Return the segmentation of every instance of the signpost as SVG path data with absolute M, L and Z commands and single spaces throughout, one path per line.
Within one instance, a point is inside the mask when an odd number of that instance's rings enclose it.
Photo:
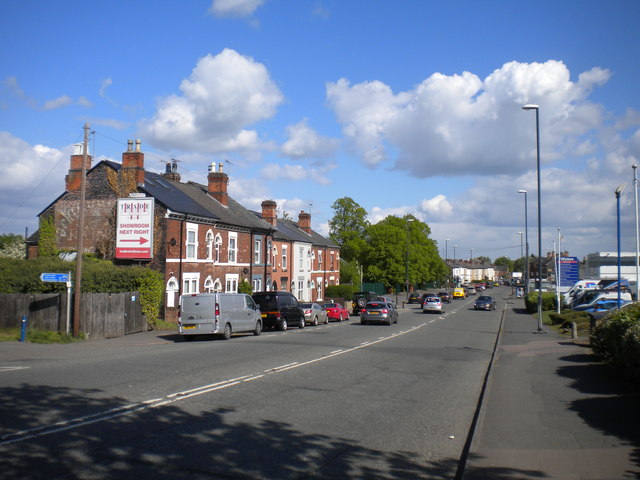
M 560 257 L 560 287 L 570 287 L 574 285 L 579 279 L 579 259 L 576 257 Z
M 119 198 L 118 201 L 116 239 L 116 258 L 123 259 L 151 259 L 153 254 L 154 199 L 149 197 L 133 197 L 129 198 Z
M 62 282 L 66 283 L 67 291 L 67 305 L 66 326 L 65 333 L 69 334 L 70 320 L 71 298 L 71 272 L 66 273 L 40 273 L 40 280 L 43 282 Z

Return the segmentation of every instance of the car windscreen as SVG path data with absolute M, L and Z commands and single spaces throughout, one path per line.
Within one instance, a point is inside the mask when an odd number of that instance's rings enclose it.
M 326 303 L 322 305 L 324 308 L 336 308 L 336 304 L 334 303 Z
M 299 305 L 303 308 L 307 309 L 312 307 L 312 303 L 302 303 Z
M 424 300 L 427 302 L 439 302 L 440 300 L 440 298 L 438 297 L 428 297 Z
M 478 301 L 490 301 L 492 300 L 490 296 L 480 296 L 478 299 Z
M 378 309 L 385 308 L 388 306 L 384 303 L 378 302 L 371 302 L 366 305 L 367 310 L 368 309 Z

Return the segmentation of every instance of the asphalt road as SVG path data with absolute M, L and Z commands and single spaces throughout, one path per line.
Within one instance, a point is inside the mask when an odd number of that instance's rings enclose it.
M 458 467 L 496 340 L 507 289 L 496 288 L 489 292 L 498 299 L 498 311 L 472 311 L 473 297 L 448 304 L 446 315 L 423 314 L 416 304 L 401 310 L 399 324 L 361 326 L 357 316 L 349 321 L 285 332 L 267 331 L 260 336 L 235 336 L 229 341 L 206 339 L 187 342 L 170 333 L 149 332 L 110 340 L 90 341 L 69 345 L 0 344 L 0 469 L 3 478 L 85 478 L 89 479 L 138 478 L 318 479 L 322 478 L 407 479 L 453 478 Z

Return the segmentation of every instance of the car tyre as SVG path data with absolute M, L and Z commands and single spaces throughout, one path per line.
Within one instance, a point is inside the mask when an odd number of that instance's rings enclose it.
M 325 325 L 329 323 L 329 319 L 328 314 L 325 318 L 325 322 L 324 323 Z
M 258 320 L 256 323 L 253 333 L 254 336 L 258 336 L 261 334 L 262 330 L 262 324 L 261 320 Z
M 305 328 L 306 324 L 306 321 L 304 317 L 305 316 L 301 317 L 298 324 L 298 328 L 301 329 Z
M 338 320 L 340 322 L 344 321 L 343 320 L 343 318 L 342 314 L 340 314 Z
M 231 325 L 228 323 L 226 323 L 222 334 L 222 338 L 225 340 L 229 340 L 231 338 L 232 330 Z
M 288 327 L 287 320 L 283 318 L 278 326 L 279 330 L 284 331 L 286 331 Z
M 318 324 L 318 320 L 317 316 L 315 317 L 314 318 L 312 324 L 313 322 L 313 326 L 317 326 Z

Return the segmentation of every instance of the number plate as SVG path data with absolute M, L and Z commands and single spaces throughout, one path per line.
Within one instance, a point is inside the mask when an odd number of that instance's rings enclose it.
M 377 311 L 369 311 L 371 312 L 367 312 L 371 315 L 378 315 L 381 313 Z
M 183 329 L 195 329 L 196 327 L 196 325 L 191 324 L 189 325 L 183 325 Z

